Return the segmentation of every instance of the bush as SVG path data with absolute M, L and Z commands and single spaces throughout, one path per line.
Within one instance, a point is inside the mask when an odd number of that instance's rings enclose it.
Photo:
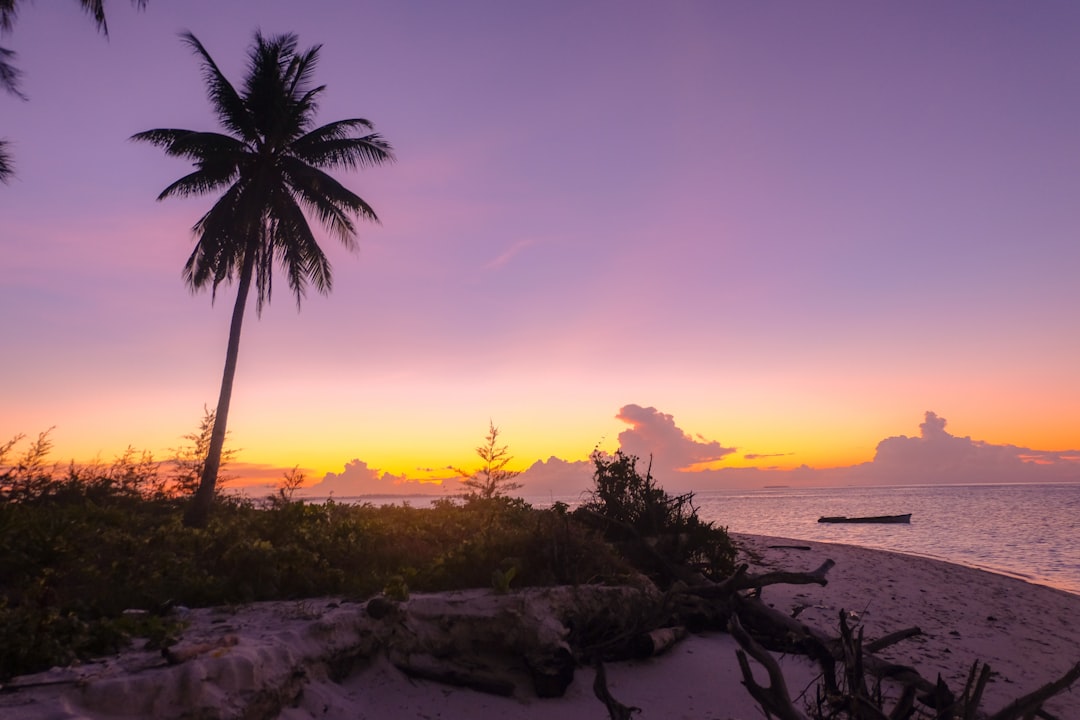
M 498 497 L 442 501 L 429 508 L 294 502 L 286 492 L 263 504 L 237 497 L 221 497 L 206 529 L 187 528 L 182 523 L 184 500 L 157 490 L 156 469 L 132 455 L 116 466 L 73 470 L 57 478 L 41 464 L 11 467 L 1 475 L 3 487 L 17 488 L 0 498 L 0 680 L 118 649 L 133 635 L 168 636 L 170 608 L 175 605 L 202 606 L 333 595 L 362 599 L 382 591 L 395 578 L 413 591 L 437 591 L 476 587 L 511 587 L 615 580 L 632 571 L 599 536 L 574 522 L 564 509 L 536 510 L 520 500 Z M 126 609 L 147 610 L 143 625 L 134 625 Z
M 578 517 L 587 522 L 599 519 L 609 540 L 618 541 L 652 539 L 655 548 L 669 564 L 693 566 L 711 579 L 718 580 L 728 576 L 734 571 L 735 549 L 725 528 L 700 520 L 693 504 L 693 492 L 671 497 L 657 484 L 651 474 L 651 465 L 643 476 L 637 469 L 638 457 L 617 450 L 614 455 L 594 451 L 592 458 L 594 465 L 594 487 L 588 500 L 575 512 Z M 653 553 L 635 553 L 628 551 L 640 568 L 655 577 L 663 573 L 652 561 Z

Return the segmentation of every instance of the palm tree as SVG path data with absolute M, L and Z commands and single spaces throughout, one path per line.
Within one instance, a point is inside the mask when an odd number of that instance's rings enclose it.
M 332 287 L 331 266 L 309 227 L 305 212 L 314 216 L 349 249 L 355 249 L 354 216 L 378 222 L 373 208 L 322 169 L 354 169 L 393 161 L 391 146 L 363 119 L 347 119 L 313 128 L 317 101 L 326 86 L 311 86 L 320 47 L 298 52 L 296 35 L 288 34 L 267 38 L 257 32 L 248 56 L 247 72 L 240 92 L 230 84 L 199 40 L 189 32 L 181 36 L 201 59 L 209 100 L 226 134 L 174 129 L 156 129 L 134 135 L 132 139 L 158 145 L 169 155 L 191 160 L 196 170 L 169 185 L 157 199 L 222 192 L 212 207 L 193 227 L 197 243 L 182 272 L 192 292 L 210 286 L 213 299 L 220 283 L 237 279 L 237 293 L 232 316 L 224 371 L 208 455 L 196 494 L 184 517 L 188 526 L 205 526 L 212 504 L 226 428 L 242 324 L 248 293 L 254 280 L 257 296 L 257 314 L 271 297 L 273 265 L 279 265 L 299 306 L 309 283 L 325 295 Z

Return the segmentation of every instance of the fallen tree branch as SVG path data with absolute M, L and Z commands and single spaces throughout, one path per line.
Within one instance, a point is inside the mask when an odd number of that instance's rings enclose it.
M 872 653 L 877 652 L 898 642 L 922 634 L 921 628 L 916 626 L 909 628 L 897 631 L 884 636 L 876 640 L 869 642 L 864 645 L 864 651 Z
M 976 672 L 980 663 L 976 660 L 972 665 L 962 698 L 964 713 L 962 720 L 975 720 L 979 705 L 991 672 L 990 666 L 984 663 L 976 681 Z
M 636 657 L 645 658 L 659 655 L 665 652 L 687 636 L 687 629 L 681 626 L 659 628 L 640 634 L 633 640 L 632 645 L 633 652 Z
M 1029 694 L 1019 698 L 989 718 L 989 720 L 1018 720 L 1033 715 L 1040 710 L 1044 702 L 1068 688 L 1080 678 L 1080 662 L 1078 662 L 1059 679 L 1046 684 Z
M 607 684 L 606 671 L 602 662 L 597 658 L 594 664 L 595 672 L 595 677 L 593 685 L 593 690 L 596 697 L 603 702 L 608 711 L 610 720 L 631 720 L 633 713 L 642 712 L 640 708 L 624 705 L 612 696 Z
M 505 697 L 513 695 L 515 688 L 513 681 L 508 678 L 492 672 L 478 669 L 471 669 L 429 656 L 419 655 L 412 655 L 399 659 L 392 659 L 393 665 L 410 677 L 438 682 L 453 686 L 467 688 L 488 694 Z
M 836 564 L 830 559 L 811 572 L 798 572 L 778 571 L 755 575 L 747 574 L 747 565 L 740 565 L 732 576 L 719 583 L 688 587 L 681 592 L 707 598 L 722 598 L 741 590 L 758 589 L 771 585 L 780 584 L 802 585 L 807 584 L 827 585 L 826 573 Z
M 780 720 L 806 720 L 806 716 L 795 707 L 791 699 L 783 673 L 775 659 L 744 630 L 735 614 L 729 620 L 728 631 L 741 647 L 736 653 L 743 679 L 743 684 L 766 713 L 774 715 Z M 769 687 L 763 687 L 756 682 L 747 659 L 747 654 L 754 659 L 765 668 L 769 678 Z

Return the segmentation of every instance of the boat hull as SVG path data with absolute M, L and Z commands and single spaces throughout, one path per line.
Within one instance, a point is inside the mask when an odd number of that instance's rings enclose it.
M 818 523 L 865 523 L 888 524 L 897 524 L 910 523 L 911 513 L 906 514 L 883 516 L 857 517 L 835 516 L 824 516 L 819 518 Z

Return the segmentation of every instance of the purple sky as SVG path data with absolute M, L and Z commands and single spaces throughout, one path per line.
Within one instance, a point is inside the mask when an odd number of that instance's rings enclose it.
M 628 426 L 625 407 L 651 408 L 696 442 L 729 450 L 698 469 L 848 466 L 871 461 L 881 439 L 912 433 L 929 409 L 978 442 L 1059 451 L 1080 446 L 1080 4 L 1044 2 L 724 2 L 458 3 L 152 0 L 145 13 L 111 1 L 107 41 L 71 1 L 28 3 L 3 45 L 17 51 L 29 102 L 0 96 L 0 135 L 10 140 L 19 177 L 0 189 L 0 295 L 6 348 L 0 379 L 0 439 L 52 427 L 59 459 L 111 458 L 129 444 L 165 458 L 216 399 L 233 292 L 227 287 L 217 305 L 185 291 L 179 273 L 191 247 L 190 229 L 209 199 L 153 201 L 187 166 L 127 137 L 153 127 L 214 129 L 197 62 L 176 33 L 194 31 L 231 79 L 239 81 L 253 32 L 296 32 L 303 47 L 324 44 L 317 80 L 327 85 L 319 119 L 368 117 L 397 150 L 398 164 L 341 177 L 379 212 L 383 225 L 362 227 L 358 256 L 326 242 L 336 272 L 334 293 L 308 297 L 299 315 L 284 286 L 258 322 L 252 311 L 245 329 L 230 427 L 242 463 L 265 466 L 269 476 L 296 463 L 318 478 L 354 459 L 400 477 L 465 463 L 493 419 L 523 467 L 544 458 L 580 461 L 597 445 L 612 449 Z

